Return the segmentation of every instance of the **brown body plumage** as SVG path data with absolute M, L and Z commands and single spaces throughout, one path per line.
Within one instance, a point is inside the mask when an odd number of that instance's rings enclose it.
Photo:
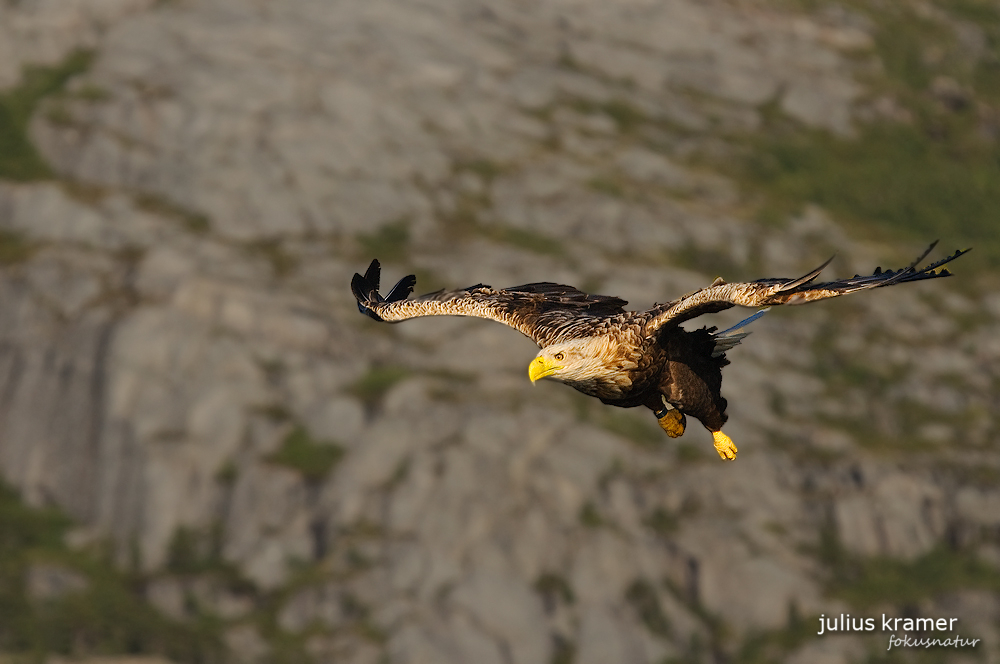
M 377 320 L 391 322 L 432 315 L 478 316 L 507 324 L 534 340 L 541 349 L 529 367 L 531 381 L 550 376 L 611 405 L 622 407 L 648 406 L 668 435 L 679 436 L 684 432 L 686 414 L 697 418 L 712 434 L 721 457 L 735 459 L 736 447 L 720 430 L 726 420 L 726 401 L 721 395 L 722 367 L 729 363 L 724 353 L 747 335 L 738 331 L 742 324 L 721 333 L 714 328 L 686 331 L 679 324 L 706 313 L 714 313 L 736 306 L 764 308 L 784 304 L 801 304 L 863 290 L 950 275 L 946 269 L 937 269 L 968 251 L 960 251 L 923 268 L 916 268 L 934 245 L 906 268 L 831 282 L 812 283 L 828 262 L 798 279 L 763 279 L 751 282 L 727 283 L 719 279 L 708 287 L 642 312 L 624 310 L 625 301 L 615 297 L 586 294 L 570 286 L 538 282 L 499 290 L 481 284 L 460 290 L 438 292 L 407 300 L 416 282 L 412 275 L 401 280 L 384 299 L 379 293 L 380 266 L 373 260 L 365 275 L 355 274 L 351 286 L 361 312 Z

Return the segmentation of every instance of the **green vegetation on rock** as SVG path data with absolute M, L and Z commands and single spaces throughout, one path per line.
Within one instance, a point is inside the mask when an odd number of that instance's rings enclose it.
M 950 592 L 971 589 L 1000 593 L 1000 571 L 979 560 L 970 553 L 946 548 L 941 546 L 911 561 L 900 560 L 895 558 L 843 559 L 837 569 L 838 580 L 831 585 L 832 594 L 845 600 L 855 607 L 866 608 L 879 604 L 890 603 L 898 605 L 910 604 Z
M 406 256 L 410 240 L 410 232 L 408 222 L 404 219 L 380 227 L 371 233 L 358 235 L 358 241 L 367 260 L 373 258 L 383 261 L 400 261 Z
M 402 367 L 392 366 L 385 366 L 381 367 L 374 367 L 352 385 L 349 392 L 367 404 L 372 405 L 378 402 L 391 387 L 411 374 L 410 370 Z
M 107 555 L 69 551 L 63 541 L 71 520 L 54 509 L 38 509 L 25 506 L 10 488 L 0 485 L 0 617 L 0 651 L 18 656 L 27 662 L 43 662 L 50 653 L 78 657 L 93 655 L 132 654 L 159 654 L 174 660 L 196 664 L 222 662 L 225 654 L 219 627 L 210 621 L 174 622 L 157 613 L 144 599 L 146 579 L 140 574 L 117 571 Z M 86 580 L 83 587 L 50 597 L 30 597 L 27 580 L 32 564 L 45 563 L 64 568 Z
M 304 427 L 299 426 L 289 433 L 280 449 L 268 458 L 270 462 L 288 467 L 301 473 L 306 480 L 317 481 L 324 479 L 345 454 L 343 448 L 329 441 L 315 441 Z
M 665 638 L 670 635 L 670 628 L 669 623 L 662 609 L 657 591 L 653 584 L 644 579 L 637 579 L 628 588 L 625 593 L 625 600 L 635 612 L 638 618 L 652 634 Z
M 9 265 L 21 262 L 29 258 L 34 252 L 36 248 L 35 244 L 28 241 L 19 233 L 4 230 L 0 230 L 0 265 Z
M 642 419 L 636 413 L 624 412 L 608 409 L 608 412 L 601 413 L 598 418 L 598 423 L 607 430 L 626 439 L 640 447 L 651 449 L 662 449 L 670 439 L 664 433 L 660 428 L 649 421 L 648 412 L 642 412 Z
M 248 252 L 265 260 L 270 266 L 273 275 L 279 278 L 287 276 L 293 272 L 298 266 L 298 260 L 286 250 L 280 239 L 271 237 L 250 241 L 245 246 Z M 205 228 L 199 232 L 203 232 L 208 229 L 207 223 Z
M 562 575 L 552 572 L 544 572 L 537 579 L 534 584 L 534 588 L 542 598 L 543 602 L 546 606 L 553 606 L 558 603 L 573 604 L 576 600 L 575 595 L 568 581 Z
M 589 501 L 582 504 L 579 514 L 579 520 L 581 525 L 590 528 L 596 528 L 605 525 L 605 521 L 598 510 L 594 503 Z
M 962 269 L 981 268 L 1000 257 L 1000 166 L 1000 111 L 994 106 L 1000 99 L 1000 12 L 994 4 L 972 0 L 938 0 L 934 11 L 920 12 L 905 3 L 844 2 L 845 7 L 873 22 L 874 48 L 880 67 L 861 66 L 858 76 L 866 88 L 853 137 L 836 136 L 824 130 L 809 128 L 783 115 L 777 100 L 762 107 L 763 128 L 742 136 L 729 137 L 743 149 L 743 158 L 720 165 L 738 178 L 752 195 L 762 195 L 761 220 L 781 223 L 808 203 L 818 204 L 843 221 L 886 238 L 902 237 L 917 243 L 942 238 L 945 250 L 975 246 L 977 250 L 963 261 Z M 985 38 L 981 53 L 963 44 L 962 21 L 972 21 Z M 801 2 L 808 10 L 821 10 L 827 3 Z
M 179 221 L 182 227 L 195 234 L 204 234 L 210 230 L 211 224 L 207 216 L 201 213 L 180 206 L 159 195 L 144 192 L 136 195 L 134 199 L 135 203 L 139 208 L 154 214 L 170 217 Z M 77 184 L 76 189 L 82 186 Z
M 932 125 L 933 117 L 913 125 L 879 122 L 862 126 L 858 139 L 843 139 L 818 130 L 785 128 L 757 141 L 744 163 L 744 179 L 770 197 L 764 214 L 784 217 L 795 207 L 814 202 L 849 222 L 874 224 L 884 232 L 902 234 L 920 243 L 942 237 L 947 241 L 946 251 L 974 244 L 979 252 L 995 256 L 1000 250 L 995 229 L 1000 227 L 1000 149 L 996 146 L 947 135 L 934 135 L 941 127 Z
M 30 119 L 41 100 L 63 90 L 68 81 L 88 68 L 92 60 L 92 53 L 88 51 L 76 51 L 59 64 L 50 67 L 26 66 L 20 84 L 0 94 L 0 178 L 25 181 L 52 177 L 51 170 L 41 157 L 31 142 L 28 133 Z

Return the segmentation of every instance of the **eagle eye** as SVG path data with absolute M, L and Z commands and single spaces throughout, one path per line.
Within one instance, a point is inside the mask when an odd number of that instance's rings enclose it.
M 563 360 L 565 356 L 563 352 L 559 352 L 554 355 L 554 359 L 558 361 L 562 361 Z

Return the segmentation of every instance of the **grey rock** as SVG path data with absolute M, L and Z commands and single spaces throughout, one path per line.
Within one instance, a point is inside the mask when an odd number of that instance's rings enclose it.
M 459 664 L 465 661 L 462 657 L 463 653 L 455 653 L 448 650 L 446 646 L 435 642 L 433 636 L 420 626 L 413 624 L 409 624 L 400 629 L 393 634 L 388 644 L 388 651 L 392 661 L 404 664 Z M 488 646 L 478 649 L 477 655 L 491 657 L 496 661 L 502 661 L 495 652 L 489 652 Z
M 183 620 L 188 617 L 188 608 L 187 604 L 188 590 L 180 579 L 169 577 L 162 577 L 153 580 L 146 586 L 146 598 L 149 603 L 165 616 L 177 621 Z
M 360 637 L 316 635 L 308 639 L 305 645 L 306 652 L 314 661 L 332 664 L 346 661 L 356 664 L 376 664 L 385 661 L 385 654 L 380 646 Z
M 129 197 L 121 195 L 100 195 L 96 206 L 74 197 L 72 187 L 50 183 L 26 184 L 0 182 L 0 224 L 6 230 L 22 234 L 29 238 L 42 241 L 81 244 L 111 251 L 148 246 L 176 235 L 170 224 L 136 207 Z
M 500 664 L 506 661 L 534 661 L 517 658 L 512 658 L 510 654 L 505 654 L 505 650 L 509 651 L 509 645 L 505 643 L 499 643 L 496 637 L 488 633 L 489 628 L 484 629 L 474 618 L 458 614 L 450 620 L 448 626 L 450 634 L 449 643 L 450 649 L 463 661 L 485 662 L 489 664 Z
M 69 0 L 65 2 L 42 1 L 4 3 L 0 8 L 0 90 L 10 87 L 19 82 L 24 65 L 55 65 L 73 50 L 95 47 L 108 28 L 125 17 L 151 7 L 154 0 Z
M 830 605 L 821 596 L 820 588 L 810 577 L 808 563 L 792 556 L 757 555 L 748 547 L 739 543 L 722 523 L 709 522 L 685 529 L 679 538 L 684 552 L 676 562 L 682 566 L 674 572 L 675 583 L 693 593 L 702 606 L 719 615 L 737 630 L 744 632 L 755 628 L 778 629 L 785 627 L 792 605 L 808 615 Z M 725 539 L 733 544 L 724 548 L 715 545 Z
M 981 545 L 976 552 L 977 561 L 978 560 L 996 569 L 1000 569 L 1000 547 L 993 545 Z
M 226 522 L 226 537 L 223 553 L 226 558 L 239 563 L 249 578 L 264 588 L 275 588 L 285 580 L 289 571 L 288 564 L 295 560 L 306 561 L 313 557 L 315 544 L 309 527 L 310 519 L 307 491 L 301 476 L 293 470 L 266 463 L 258 463 L 252 465 L 239 475 L 234 487 Z
M 430 203 L 411 178 L 439 183 L 446 177 L 453 148 L 475 141 L 502 162 L 523 157 L 531 144 L 547 138 L 546 126 L 517 108 L 544 105 L 560 87 L 593 99 L 613 99 L 606 86 L 525 61 L 532 48 L 519 55 L 503 51 L 454 3 L 435 3 L 430 22 L 386 0 L 361 11 L 304 1 L 283 10 L 266 12 L 217 0 L 209 5 L 175 8 L 154 18 L 143 16 L 116 27 L 106 43 L 109 52 L 87 79 L 113 95 L 100 104 L 74 103 L 70 125 L 36 123 L 34 134 L 49 158 L 64 172 L 85 181 L 154 192 L 189 209 L 209 214 L 220 233 L 242 238 L 309 231 L 359 233 L 404 217 L 427 215 Z M 856 89 L 846 68 L 818 33 L 803 33 L 795 22 L 774 14 L 718 14 L 694 2 L 630 15 L 584 7 L 571 23 L 570 57 L 601 75 L 630 80 L 664 107 L 665 86 L 692 86 L 741 104 L 759 104 L 786 87 L 785 109 L 806 122 L 845 131 Z M 504 18 L 551 40 L 551 23 L 547 12 L 528 25 L 511 15 Z M 242 33 L 226 33 L 228 13 L 236 11 L 246 23 Z M 353 60 L 352 68 L 335 66 L 359 48 L 377 56 Z M 228 37 L 202 41 L 178 37 L 205 30 Z M 603 29 L 584 37 L 586 21 L 598 21 Z M 338 31 L 347 25 L 368 25 L 368 31 Z M 790 66 L 778 71 L 770 63 L 778 56 Z M 298 71 L 298 83 L 280 74 L 285 69 Z M 760 30 L 771 40 L 746 39 Z M 448 39 L 451 28 L 464 35 L 462 40 Z M 256 46 L 257 35 L 265 35 L 266 50 Z M 449 49 L 428 48 L 427 44 L 448 42 Z M 129 80 L 146 80 L 145 88 L 127 85 Z M 319 150 L 318 145 L 339 145 L 337 150 Z M 350 213 L 340 204 L 349 199 Z
M 503 648 L 511 662 L 526 663 L 543 661 L 547 658 L 549 646 L 547 636 L 542 628 L 543 620 L 542 609 L 538 598 L 523 581 L 516 578 L 507 578 L 485 573 L 477 573 L 461 584 L 451 593 L 450 600 L 455 606 L 470 613 L 475 623 L 503 644 Z
M 799 648 L 786 660 L 786 664 L 846 664 L 857 661 L 865 654 L 865 640 L 860 637 L 852 636 L 840 636 L 827 634 L 822 638 L 816 639 Z
M 809 207 L 780 230 L 745 220 L 749 200 L 733 181 L 691 166 L 687 156 L 720 150 L 718 135 L 756 131 L 765 101 L 810 126 L 850 134 L 857 100 L 871 95 L 851 74 L 871 52 L 873 25 L 838 7 L 792 15 L 762 4 L 573 2 L 524 8 L 505 0 L 483 7 L 447 0 L 410 6 L 389 0 L 354 5 L 301 0 L 275 5 L 224 0 L 165 4 L 104 0 L 97 4 L 24 2 L 0 8 L 0 86 L 13 83 L 22 62 L 54 63 L 76 46 L 97 45 L 99 57 L 62 98 L 46 100 L 31 122 L 31 135 L 59 175 L 55 182 L 0 183 L 0 230 L 24 238 L 30 251 L 0 272 L 0 471 L 33 505 L 62 505 L 75 517 L 74 547 L 112 537 L 122 560 L 134 541 L 144 569 L 156 575 L 146 599 L 171 617 L 186 619 L 191 605 L 224 621 L 235 661 L 266 661 L 271 645 L 249 622 L 254 599 L 227 590 L 212 576 L 177 579 L 162 574 L 167 552 L 179 529 L 203 535 L 221 527 L 222 555 L 268 596 L 280 596 L 279 627 L 302 636 L 317 662 L 545 662 L 555 654 L 555 635 L 576 646 L 577 662 L 655 662 L 685 657 L 692 639 L 711 640 L 706 611 L 721 622 L 736 651 L 746 635 L 785 628 L 792 607 L 802 616 L 850 609 L 823 594 L 824 565 L 814 554 L 824 513 L 831 507 L 840 540 L 850 553 L 912 559 L 938 547 L 951 528 L 989 557 L 978 533 L 995 526 L 996 496 L 989 489 L 949 488 L 947 472 L 922 473 L 950 453 L 944 444 L 905 468 L 866 462 L 859 422 L 873 422 L 884 434 L 943 439 L 945 424 L 911 422 L 902 415 L 915 404 L 947 414 L 948 436 L 972 442 L 984 465 L 994 465 L 996 323 L 966 326 L 966 318 L 999 307 L 987 297 L 956 300 L 939 283 L 877 295 L 840 308 L 773 312 L 731 356 L 724 388 L 740 460 L 720 466 L 701 427 L 654 447 L 608 418 L 655 427 L 647 412 L 617 412 L 553 384 L 527 385 L 524 369 L 537 347 L 512 330 L 478 320 L 423 320 L 391 328 L 360 317 L 346 284 L 374 256 L 383 261 L 385 283 L 415 271 L 423 289 L 552 280 L 623 296 L 642 308 L 709 284 L 714 276 L 676 258 L 705 255 L 741 271 L 763 263 L 766 276 L 797 275 L 838 251 L 830 276 L 869 269 L 893 250 L 847 232 L 818 207 Z M 326 478 L 309 477 L 275 458 L 289 433 L 301 427 L 316 441 L 340 444 L 346 455 Z M 820 376 L 818 354 L 827 350 L 865 364 L 897 386 L 884 390 Z M 624 595 L 637 578 L 650 580 L 671 628 L 653 635 Z M 852 640 L 802 644 L 791 661 L 852 661 L 860 656 Z M 990 597 L 969 593 L 951 599 L 964 620 L 996 615 Z M 406 367 L 407 377 L 361 397 L 358 386 L 379 367 Z M 286 586 L 294 565 L 312 566 L 325 580 L 294 591 Z M 363 627 L 343 609 L 345 592 L 369 608 Z M 743 317 L 734 310 L 708 323 L 728 326 Z
M 102 656 L 88 657 L 80 659 L 76 658 L 68 659 L 57 656 L 50 657 L 45 660 L 47 664 L 74 664 L 78 663 L 93 664 L 173 664 L 172 660 L 167 659 L 159 656 L 132 656 L 125 655 L 121 656 Z
M 976 645 L 976 649 L 982 648 L 987 651 L 994 651 L 1000 644 L 1000 638 L 993 627 L 1000 618 L 1000 604 L 995 593 L 982 589 L 969 589 L 948 594 L 928 603 L 927 610 L 958 618 L 955 631 L 957 635 L 968 640 L 977 638 L 981 641 Z
M 69 568 L 54 564 L 36 563 L 29 566 L 26 573 L 25 590 L 29 599 L 38 602 L 43 602 L 59 599 L 67 595 L 83 592 L 90 586 L 89 580 L 82 574 Z
M 270 647 L 260 634 L 256 628 L 251 625 L 244 624 L 229 628 L 224 635 L 224 642 L 228 649 L 235 657 L 237 662 L 250 664 L 264 660 L 270 651 Z
M 248 594 L 237 592 L 229 588 L 224 581 L 210 575 L 193 579 L 190 585 L 192 595 L 201 611 L 217 616 L 224 620 L 232 621 L 241 619 L 249 615 L 255 607 L 254 599 Z
M 1000 524 L 1000 492 L 986 490 L 969 487 L 961 487 L 954 496 L 954 506 L 958 516 L 962 519 L 975 524 L 990 527 Z
M 326 398 L 317 400 L 314 405 L 303 414 L 303 424 L 312 435 L 318 439 L 335 441 L 340 444 L 353 445 L 361 436 L 367 423 L 363 407 L 356 399 L 344 398 Z
M 281 629 L 293 633 L 299 633 L 313 626 L 318 625 L 328 627 L 335 627 L 345 619 L 341 607 L 343 599 L 337 585 L 329 584 L 321 586 L 308 588 L 292 596 L 284 605 L 278 613 L 277 622 Z
M 570 584 L 580 603 L 585 606 L 594 605 L 624 596 L 627 587 L 638 577 L 653 577 L 665 562 L 658 552 L 652 552 L 606 530 L 602 529 L 588 538 L 587 546 L 574 554 L 569 577 Z
M 593 606 L 584 612 L 580 627 L 578 642 L 578 653 L 576 661 L 582 664 L 599 664 L 605 662 L 620 662 L 624 664 L 640 663 L 648 661 L 621 619 L 605 606 Z
M 617 164 L 627 176 L 636 180 L 651 184 L 656 184 L 680 191 L 688 190 L 692 187 L 694 178 L 688 171 L 659 154 L 640 148 L 631 148 L 617 157 Z
M 847 496 L 837 501 L 835 514 L 840 540 L 847 550 L 863 555 L 882 555 L 912 559 L 929 551 L 943 534 L 945 526 L 943 496 L 940 488 L 924 480 L 901 474 L 890 474 L 878 480 L 870 492 Z

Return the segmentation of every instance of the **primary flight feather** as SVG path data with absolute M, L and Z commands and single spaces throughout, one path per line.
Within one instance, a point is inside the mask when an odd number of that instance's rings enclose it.
M 781 304 L 801 304 L 874 288 L 951 275 L 943 266 L 969 251 L 963 249 L 920 269 L 918 265 L 935 246 L 935 242 L 909 266 L 898 270 L 876 270 L 872 275 L 821 283 L 813 283 L 829 261 L 797 279 L 772 278 L 729 284 L 718 278 L 711 285 L 645 311 L 626 311 L 626 301 L 616 297 L 586 294 L 571 286 L 545 282 L 498 289 L 481 284 L 458 290 L 440 291 L 408 300 L 417 280 L 412 274 L 399 281 L 384 298 L 379 294 L 380 266 L 374 259 L 364 275 L 355 274 L 351 286 L 361 312 L 378 321 L 397 322 L 423 316 L 448 315 L 481 317 L 504 323 L 532 339 L 541 349 L 529 366 L 530 381 L 551 377 L 615 407 L 649 407 L 668 436 L 677 437 L 684 433 L 687 414 L 697 418 L 712 434 L 716 450 L 723 459 L 734 460 L 738 449 L 721 430 L 726 420 L 727 400 L 721 396 L 721 368 L 729 363 L 724 354 L 748 334 L 739 330 L 761 315 L 761 311 L 722 333 L 711 327 L 687 332 L 679 323 L 736 306 L 764 309 Z

